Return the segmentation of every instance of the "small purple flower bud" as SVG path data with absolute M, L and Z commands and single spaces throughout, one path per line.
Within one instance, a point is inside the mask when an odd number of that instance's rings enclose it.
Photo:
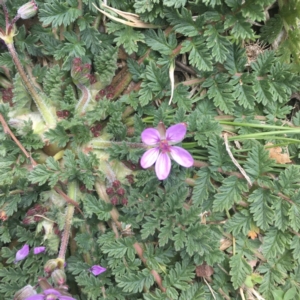
M 33 0 L 23 5 L 19 8 L 17 12 L 20 17 L 20 18 L 24 19 L 28 19 L 34 16 L 37 12 L 38 8 L 35 2 Z
M 18 250 L 16 254 L 15 261 L 13 262 L 17 263 L 17 262 L 22 260 L 26 258 L 28 256 L 29 252 L 29 245 L 25 244 L 19 251 Z
M 36 255 L 40 253 L 46 252 L 45 251 L 46 247 L 42 246 L 38 247 L 36 247 L 33 249 L 33 253 Z
M 88 270 L 95 276 L 97 276 L 106 271 L 106 268 L 103 267 L 99 265 L 95 265 L 93 266 Z

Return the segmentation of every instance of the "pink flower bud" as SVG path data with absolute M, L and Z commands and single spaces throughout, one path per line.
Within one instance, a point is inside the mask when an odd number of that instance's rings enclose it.
M 17 251 L 15 259 L 15 261 L 13 262 L 17 263 L 17 262 L 22 260 L 26 258 L 28 256 L 29 252 L 29 246 L 30 245 L 26 244 L 18 251 Z
M 46 248 L 47 247 L 41 246 L 40 247 L 36 247 L 33 249 L 33 253 L 36 255 L 40 253 L 41 253 L 45 252 Z
M 103 267 L 99 265 L 95 265 L 93 266 L 88 270 L 95 276 L 97 276 L 106 271 L 106 268 Z
M 35 2 L 33 0 L 23 5 L 19 8 L 17 12 L 20 17 L 20 18 L 24 19 L 28 19 L 34 16 L 37 12 L 38 8 Z

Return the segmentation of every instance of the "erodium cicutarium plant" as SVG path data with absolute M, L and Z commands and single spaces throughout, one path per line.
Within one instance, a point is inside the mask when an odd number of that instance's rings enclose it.
M 299 24 L 300 6 L 297 0 L 233 0 L 101 1 L 79 0 L 0 0 L 0 287 L 0 299 L 29 300 L 47 299 L 110 300 L 257 299 L 279 300 L 296 298 L 300 293 L 300 199 L 300 177 L 299 158 L 300 116 L 299 109 L 300 71 Z

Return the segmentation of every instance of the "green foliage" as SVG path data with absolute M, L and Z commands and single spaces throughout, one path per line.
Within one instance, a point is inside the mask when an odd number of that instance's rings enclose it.
M 272 19 L 271 17 L 262 28 L 261 32 L 261 36 L 262 40 L 269 43 L 270 44 L 274 42 L 275 40 L 279 35 L 282 29 L 283 25 L 283 21 L 281 17 L 279 15 L 275 15 Z
M 208 78 L 203 84 L 204 87 L 208 87 L 208 95 L 209 99 L 213 100 L 216 106 L 220 108 L 224 113 L 228 114 L 232 113 L 234 106 L 234 100 L 235 100 L 232 96 L 233 87 L 229 82 L 228 84 L 226 76 L 222 75 L 218 75 L 214 78 Z
M 148 104 L 151 100 L 162 98 L 164 96 L 164 92 L 165 88 L 169 81 L 168 78 L 168 73 L 167 66 L 163 66 L 160 68 L 157 66 L 152 62 L 149 62 L 151 63 L 147 66 L 145 71 L 142 77 L 144 79 L 141 85 L 141 89 L 139 91 L 139 95 L 140 105 L 144 106 Z
M 199 30 L 204 24 L 204 22 L 203 17 L 200 16 L 194 21 L 189 10 L 182 8 L 181 13 L 181 15 L 178 10 L 172 9 L 166 9 L 166 16 L 171 25 L 173 25 L 173 29 L 177 32 L 189 37 L 197 36 L 199 34 Z
M 84 42 L 80 41 L 77 37 L 75 33 L 69 32 L 65 32 L 64 35 L 67 41 L 60 48 L 55 51 L 54 56 L 56 60 L 57 60 L 61 59 L 65 57 L 69 58 L 64 62 L 67 63 L 70 58 L 78 57 L 82 57 L 85 55 L 86 51 Z
M 196 36 L 198 37 L 194 37 L 190 40 L 186 40 L 182 43 L 182 47 L 180 53 L 184 53 L 189 52 L 189 61 L 191 65 L 197 68 L 202 71 L 211 71 L 213 68 L 211 60 L 211 56 L 210 56 L 208 47 L 206 47 L 205 40 L 205 38 L 201 36 Z
M 200 1 L 170 0 L 109 1 L 100 7 L 119 20 L 105 16 L 96 9 L 92 0 L 42 0 L 38 2 L 38 14 L 32 19 L 15 22 L 13 42 L 25 74 L 11 57 L 12 47 L 0 46 L 0 111 L 1 115 L 0 138 L 0 247 L 0 299 L 13 299 L 16 292 L 28 284 L 38 287 L 39 278 L 45 277 L 43 269 L 47 260 L 65 256 L 67 283 L 73 298 L 91 300 L 163 299 L 196 300 L 237 299 L 259 297 L 270 300 L 293 299 L 300 293 L 300 244 L 299 137 L 300 115 L 298 111 L 299 77 L 299 46 L 300 32 L 298 25 L 300 7 L 297 1 L 280 1 L 204 0 Z M 166 128 L 184 121 L 187 131 L 183 139 L 174 144 L 190 152 L 194 159 L 193 167 L 187 168 L 177 164 L 178 158 L 166 148 L 172 160 L 170 174 L 165 180 L 158 181 L 155 170 L 163 167 L 159 158 L 146 170 L 141 167 L 141 157 L 151 146 L 141 144 L 141 133 L 147 128 L 156 127 L 162 121 Z M 16 253 L 26 242 L 32 251 L 24 260 L 14 264 Z M 6 1 L 10 21 L 25 1 Z M 46 253 L 34 256 L 31 248 L 46 245 Z M 107 270 L 96 277 L 90 270 L 96 264 Z M 0 25 L 6 35 L 5 14 L 0 9 Z M 46 124 L 41 116 L 51 112 L 54 124 Z M 136 27 L 125 25 L 127 17 L 130 21 L 137 18 Z M 45 280 L 53 285 L 50 273 Z M 291 162 L 282 163 L 282 157 Z M 270 150 L 277 153 L 271 158 Z M 71 232 L 65 231 L 70 224 Z
M 108 29 L 108 33 L 112 33 L 116 36 L 114 40 L 118 47 L 122 45 L 128 54 L 132 54 L 132 53 L 137 51 L 138 49 L 138 42 L 143 41 L 144 41 L 144 34 L 138 31 L 133 29 L 132 27 L 124 25 L 117 23 L 109 23 L 107 29 Z
M 31 100 L 30 96 L 23 85 L 20 77 L 17 73 L 14 79 L 13 102 L 17 107 L 17 108 L 21 110 L 21 109 L 28 108 L 31 104 Z
M 250 211 L 253 215 L 253 219 L 255 220 L 258 227 L 264 230 L 268 229 L 273 222 L 274 220 L 274 212 L 272 208 L 271 209 L 272 204 L 276 199 L 276 198 L 269 190 L 265 190 L 261 188 L 259 188 L 252 193 L 247 201 L 251 202 L 250 207 Z
M 51 157 L 46 160 L 46 164 L 37 166 L 30 174 L 29 176 L 29 180 L 33 183 L 39 183 L 37 184 L 42 185 L 44 184 L 48 181 L 51 186 L 55 185 L 59 179 L 60 168 L 59 163 L 52 158 L 53 157 Z
M 239 180 L 238 178 L 234 176 L 227 177 L 229 178 L 224 179 L 223 184 L 219 191 L 215 196 L 215 198 L 213 206 L 214 211 L 221 211 L 230 209 L 233 205 L 235 203 L 242 200 L 241 196 L 243 192 L 247 192 L 248 190 L 247 186 L 244 181 Z
M 269 258 L 274 258 L 279 255 L 284 253 L 285 249 L 284 245 L 289 244 L 290 237 L 291 236 L 279 230 L 275 229 L 271 229 L 267 232 L 266 233 L 264 243 L 262 247 L 262 252 L 264 256 L 268 259 Z
M 76 6 L 76 1 L 67 1 L 70 3 L 61 3 L 61 1 L 56 0 L 51 3 L 45 3 L 43 7 L 40 10 L 40 14 L 39 12 L 40 19 L 44 26 L 50 25 L 51 23 L 52 27 L 57 27 L 61 25 L 67 26 L 74 22 L 80 15 L 81 17 L 81 12 Z
M 265 173 L 271 171 L 271 166 L 273 162 L 273 160 L 269 158 L 269 155 L 262 145 L 258 144 L 256 144 L 251 150 L 248 157 L 247 162 L 245 165 L 245 169 L 247 173 L 247 174 L 251 176 L 253 180 L 264 179 L 265 177 Z
M 68 135 L 62 126 L 58 125 L 55 129 L 51 129 L 47 132 L 45 133 L 45 137 L 49 139 L 50 142 L 55 143 L 60 147 L 65 147 L 69 140 L 69 136 Z
M 153 30 L 149 30 L 149 31 L 145 33 L 145 40 L 146 44 L 154 50 L 159 52 L 164 55 L 171 55 L 177 44 L 176 36 L 174 34 L 170 34 L 167 39 L 164 34 L 162 30 L 159 29 L 157 33 Z
M 252 270 L 250 265 L 247 262 L 242 255 L 242 253 L 234 255 L 233 255 L 230 260 L 230 265 L 231 269 L 230 273 L 232 282 L 235 289 L 242 285 L 245 280 L 247 275 L 250 275 Z
M 150 287 L 154 282 L 153 276 L 148 269 L 144 269 L 142 272 L 138 272 L 137 274 L 132 273 L 122 277 L 116 277 L 116 279 L 118 283 L 118 287 L 122 288 L 125 292 L 135 293 L 140 292 L 142 291 L 144 287 L 147 289 L 151 288 Z
M 48 70 L 47 71 L 43 79 L 43 84 L 44 90 L 46 93 L 53 101 L 58 102 L 62 101 L 63 97 L 63 81 L 62 81 L 65 74 L 64 73 L 59 67 L 58 65 L 57 65 L 52 68 Z
M 243 210 L 237 213 L 230 219 L 226 222 L 226 229 L 230 232 L 235 236 L 239 234 L 241 232 L 245 235 L 247 235 L 251 227 L 251 220 L 252 220 L 251 216 L 248 211 L 249 210 Z
M 96 214 L 96 215 L 99 220 L 103 220 L 106 221 L 110 219 L 110 213 L 109 213 L 111 209 L 111 204 L 107 204 L 101 200 L 97 199 L 94 197 L 90 195 L 89 195 L 83 199 L 84 210 L 87 215 L 88 216 L 92 216 L 92 214 Z
M 100 47 L 100 49 L 99 54 L 94 57 L 95 67 L 97 73 L 99 74 L 100 82 L 105 86 L 110 83 L 114 75 L 117 68 L 117 59 L 118 49 L 117 47 L 107 46 L 102 46 L 104 47 Z

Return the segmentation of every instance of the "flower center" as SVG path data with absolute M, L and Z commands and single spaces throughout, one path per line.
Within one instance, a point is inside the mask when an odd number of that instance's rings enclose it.
M 161 140 L 159 144 L 159 149 L 160 149 L 162 153 L 170 152 L 170 147 L 167 140 L 165 139 L 163 140 Z

